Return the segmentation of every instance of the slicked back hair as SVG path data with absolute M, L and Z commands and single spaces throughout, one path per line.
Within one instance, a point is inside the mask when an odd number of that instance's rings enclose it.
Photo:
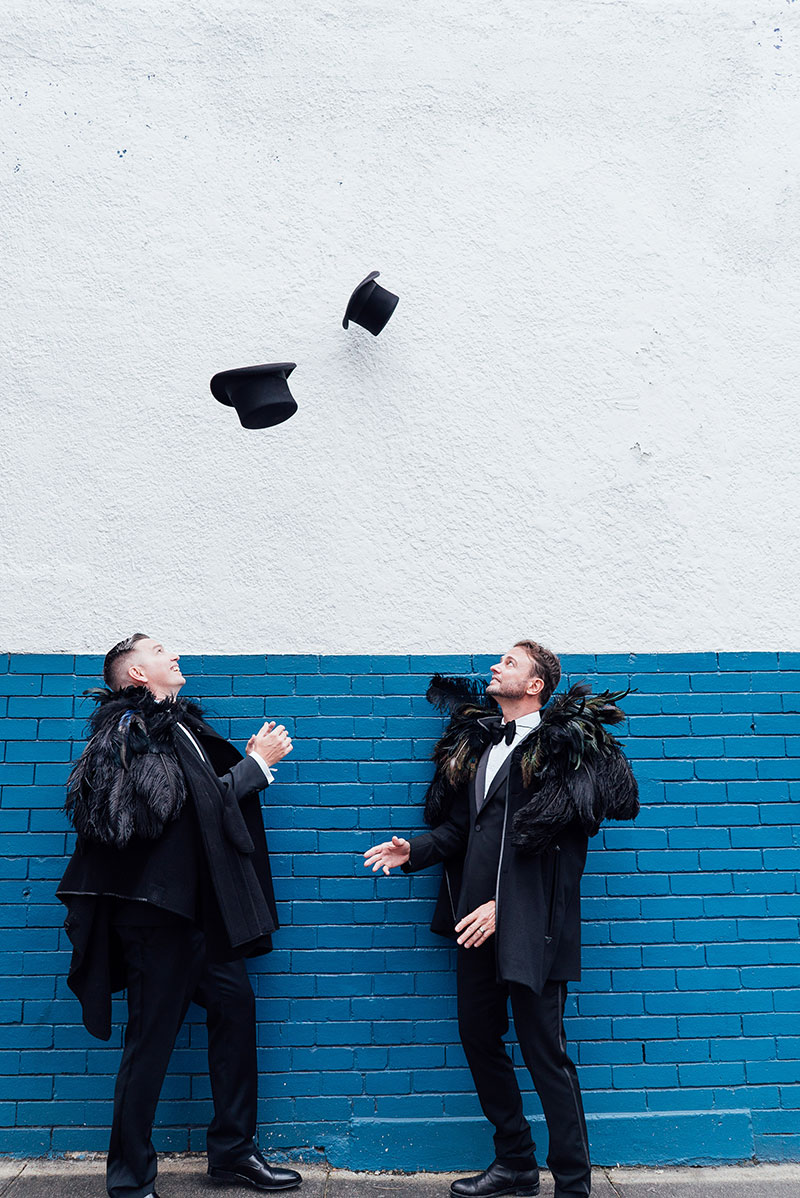
M 127 685 L 133 684 L 126 680 L 126 667 L 127 659 L 137 643 L 144 639 L 150 639 L 147 634 L 137 632 L 116 644 L 105 656 L 103 670 L 103 678 L 108 688 L 114 691 L 121 690 Z
M 554 653 L 535 641 L 527 640 L 520 640 L 515 643 L 515 647 L 523 647 L 532 661 L 532 674 L 542 679 L 545 684 L 540 694 L 542 708 L 549 700 L 561 679 L 561 667 L 559 659 Z

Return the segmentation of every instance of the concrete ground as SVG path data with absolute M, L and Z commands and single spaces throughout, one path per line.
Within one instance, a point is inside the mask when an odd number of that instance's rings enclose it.
M 609 1168 L 593 1170 L 593 1198 L 800 1198 L 800 1165 L 750 1165 L 709 1168 Z M 105 1191 L 103 1181 L 104 1163 L 103 1159 L 37 1160 L 0 1160 L 0 1198 L 103 1198 Z M 354 1173 L 301 1163 L 296 1165 L 305 1178 L 297 1198 L 438 1198 L 446 1194 L 454 1174 L 430 1174 Z M 205 1176 L 205 1156 L 163 1156 L 159 1158 L 158 1192 L 161 1198 L 226 1198 L 250 1192 L 239 1186 L 216 1185 Z M 551 1198 L 553 1190 L 550 1174 L 542 1173 L 542 1198 Z

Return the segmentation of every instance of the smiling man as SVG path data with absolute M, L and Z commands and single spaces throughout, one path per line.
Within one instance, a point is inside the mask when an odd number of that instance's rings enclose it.
M 111 1198 L 154 1198 L 157 1163 L 151 1136 L 156 1107 L 173 1046 L 190 1001 L 205 1007 L 214 1116 L 206 1137 L 210 1176 L 264 1190 L 291 1189 L 302 1181 L 294 1170 L 270 1167 L 255 1147 L 257 1092 L 255 1001 L 243 958 L 269 952 L 277 920 L 258 792 L 273 782 L 272 769 L 293 747 L 285 727 L 268 722 L 249 739 L 244 757 L 206 723 L 198 706 L 177 697 L 185 682 L 177 654 L 139 632 L 111 648 L 103 666 L 107 689 L 91 692 L 98 705 L 90 718 L 92 735 L 69 778 L 66 811 L 78 835 L 76 847 L 57 892 L 69 911 L 65 925 L 74 949 L 68 983 L 81 1001 L 86 1029 L 103 1040 L 111 1035 L 111 993 L 127 988 L 128 1019 L 116 1085 L 106 1181 Z
M 562 675 L 558 657 L 534 641 L 520 641 L 493 666 L 486 690 L 468 681 L 434 677 L 427 698 L 453 718 L 434 752 L 436 771 L 426 796 L 425 818 L 432 830 L 408 840 L 395 836 L 365 853 L 365 865 L 388 874 L 395 866 L 411 873 L 442 861 L 444 874 L 432 930 L 458 939 L 457 976 L 459 1034 L 482 1108 L 494 1128 L 495 1160 L 482 1174 L 454 1181 L 450 1191 L 459 1198 L 495 1198 L 500 1195 L 536 1195 L 540 1184 L 533 1142 L 515 1073 L 502 1039 L 509 1029 L 509 999 L 522 1054 L 543 1107 L 549 1134 L 548 1165 L 555 1180 L 555 1198 L 583 1198 L 590 1193 L 591 1169 L 585 1120 L 576 1070 L 567 1052 L 563 1020 L 568 981 L 580 979 L 580 885 L 589 837 L 596 833 L 603 818 L 630 819 L 638 812 L 637 786 L 616 739 L 604 728 L 625 718 L 616 703 L 622 694 L 593 695 L 583 683 L 549 701 Z

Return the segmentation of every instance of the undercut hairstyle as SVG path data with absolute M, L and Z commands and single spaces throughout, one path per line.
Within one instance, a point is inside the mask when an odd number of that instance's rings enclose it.
M 103 670 L 103 678 L 108 688 L 113 691 L 118 691 L 129 685 L 133 685 L 127 675 L 127 662 L 137 642 L 146 639 L 150 639 L 147 634 L 137 632 L 116 644 L 105 656 Z
M 549 700 L 561 679 L 561 666 L 558 657 L 552 652 L 537 642 L 529 640 L 520 640 L 515 643 L 515 647 L 523 647 L 531 659 L 533 675 L 542 679 L 544 686 L 540 694 L 542 708 Z

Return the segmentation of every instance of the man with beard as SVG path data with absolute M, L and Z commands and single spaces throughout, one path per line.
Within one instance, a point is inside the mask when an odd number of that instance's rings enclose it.
M 580 887 L 589 837 L 596 833 L 603 818 L 630 819 L 638 813 L 637 786 L 618 742 L 604 727 L 625 719 L 616 703 L 624 694 L 593 695 L 583 683 L 549 701 L 562 675 L 558 657 L 534 641 L 520 641 L 491 668 L 491 681 L 485 689 L 467 681 L 434 678 L 427 697 L 452 717 L 433 754 L 437 769 L 426 796 L 425 817 L 432 829 L 407 841 L 397 836 L 366 851 L 364 864 L 387 874 L 397 866 L 410 873 L 443 861 L 444 875 L 432 929 L 458 939 L 457 976 L 459 1034 L 484 1114 L 494 1126 L 495 1161 L 479 1175 L 454 1181 L 450 1191 L 459 1198 L 493 1198 L 508 1194 L 531 1196 L 539 1192 L 539 1174 L 531 1135 L 514 1070 L 502 1040 L 509 1027 L 509 999 L 522 1054 L 543 1107 L 549 1133 L 548 1165 L 555 1179 L 555 1198 L 585 1198 L 591 1188 L 591 1168 L 585 1119 L 576 1069 L 567 1053 L 563 1017 L 568 981 L 580 979 Z
M 177 655 L 139 632 L 113 647 L 104 660 L 105 689 L 92 692 L 97 706 L 90 719 L 92 735 L 69 779 L 66 812 L 78 833 L 76 847 L 57 892 L 69 911 L 65 925 L 74 949 L 68 983 L 81 1001 L 86 1029 L 103 1040 L 111 1036 L 111 992 L 127 987 L 128 1019 L 116 1086 L 106 1180 L 110 1198 L 155 1198 L 157 1163 L 151 1136 L 156 1107 L 175 1039 L 191 1000 L 205 1007 L 214 1116 L 206 1137 L 210 1177 L 267 1191 L 294 1188 L 302 1179 L 294 1170 L 270 1167 L 256 1148 L 257 1086 L 255 1000 L 243 958 L 269 952 L 277 918 L 258 792 L 273 782 L 272 769 L 293 747 L 285 728 L 270 721 L 250 738 L 244 758 L 206 723 L 198 706 L 177 697 L 185 682 Z

